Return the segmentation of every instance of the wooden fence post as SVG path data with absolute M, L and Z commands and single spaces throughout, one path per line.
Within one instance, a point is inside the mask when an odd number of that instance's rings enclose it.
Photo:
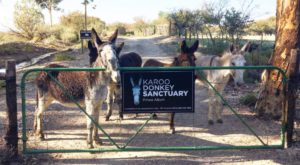
M 18 154 L 18 131 L 17 114 L 17 110 L 16 83 L 16 64 L 15 60 L 8 60 L 10 61 L 6 61 L 6 72 L 5 76 L 6 82 L 6 97 L 7 111 L 8 125 L 6 135 L 5 137 L 7 149 L 9 149 L 9 151 L 12 151 L 12 157 L 16 157 Z
M 296 101 L 297 95 L 296 97 L 297 83 L 297 77 L 299 70 L 300 50 L 294 49 L 292 49 L 291 52 L 291 56 L 289 69 L 288 74 L 289 78 L 288 85 L 288 89 L 286 97 L 286 106 L 285 110 L 287 113 L 286 122 L 286 129 L 287 147 L 291 147 L 292 145 L 293 139 L 294 123 L 295 111 Z

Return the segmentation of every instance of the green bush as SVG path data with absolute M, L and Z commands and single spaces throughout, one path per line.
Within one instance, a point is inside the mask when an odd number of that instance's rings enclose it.
M 16 34 L 20 36 L 29 40 L 33 40 L 36 35 L 36 33 L 39 27 L 40 26 L 44 24 L 44 18 L 41 10 L 37 4 L 32 0 L 24 0 L 20 2 L 18 0 L 16 4 L 15 3 L 14 18 L 14 24 L 17 30 Z
M 54 61 L 71 61 L 77 59 L 75 57 L 70 55 L 64 54 L 56 54 L 54 57 Z
M 66 43 L 73 43 L 77 41 L 78 41 L 78 33 L 74 30 L 70 28 L 64 28 L 64 31 L 63 29 L 60 35 L 61 40 Z
M 255 106 L 255 104 L 257 100 L 257 99 L 254 93 L 250 93 L 246 95 L 241 97 L 239 101 L 240 101 L 241 104 L 248 106 Z
M 42 40 L 50 38 L 54 39 L 54 38 L 58 40 L 60 39 L 60 34 L 62 30 L 62 27 L 58 25 L 55 25 L 51 27 L 48 25 L 44 25 L 39 27 L 36 33 L 36 36 L 37 40 Z
M 44 43 L 47 44 L 52 44 L 58 42 L 58 40 L 55 35 L 52 35 L 48 37 L 43 40 Z
M 5 83 L 6 84 L 4 80 L 0 80 L 0 89 L 5 87 Z

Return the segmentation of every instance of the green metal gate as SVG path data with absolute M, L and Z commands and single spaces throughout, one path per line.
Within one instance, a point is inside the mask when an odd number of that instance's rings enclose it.
M 259 145 L 223 145 L 219 146 L 209 145 L 200 145 L 195 142 L 195 144 L 186 146 L 187 145 L 173 146 L 159 146 L 155 145 L 151 146 L 142 146 L 134 147 L 136 146 L 131 146 L 136 138 L 149 123 L 153 118 L 153 114 L 151 114 L 142 121 L 142 124 L 137 127 L 135 132 L 130 135 L 122 144 L 118 143 L 116 139 L 109 133 L 103 128 L 101 124 L 95 122 L 85 111 L 78 103 L 74 102 L 79 108 L 81 112 L 89 118 L 105 136 L 111 147 L 102 147 L 91 149 L 75 149 L 71 148 L 65 149 L 36 149 L 32 147 L 28 147 L 28 131 L 31 130 L 27 128 L 27 114 L 29 110 L 27 110 L 26 101 L 26 79 L 31 73 L 35 72 L 44 71 L 50 74 L 51 79 L 58 84 L 64 91 L 64 87 L 53 77 L 49 71 L 104 71 L 104 68 L 44 68 L 42 69 L 32 69 L 25 72 L 22 78 L 21 83 L 22 107 L 22 130 L 23 150 L 25 154 L 42 153 L 74 152 L 88 152 L 133 151 L 172 151 L 195 150 L 217 150 L 240 149 L 260 149 L 283 148 L 285 141 L 285 137 L 284 137 L 286 121 L 282 121 L 280 125 L 280 131 L 276 134 L 280 134 L 281 140 L 276 144 L 268 144 L 261 136 L 256 133 L 255 128 L 252 128 L 226 100 L 211 84 L 211 83 L 205 80 L 214 90 L 224 103 L 224 104 L 229 110 L 246 129 L 259 141 Z M 271 66 L 246 66 L 242 67 L 182 67 L 160 68 L 146 67 L 148 68 L 132 68 L 128 67 L 120 68 L 120 70 L 133 71 L 141 71 L 157 69 L 160 70 L 178 70 L 193 69 L 196 71 L 210 70 L 225 69 L 247 69 L 245 70 L 257 69 L 278 70 L 278 74 L 282 74 L 282 80 L 283 86 L 285 89 L 286 80 L 286 76 L 284 71 L 279 68 Z M 71 100 L 74 100 L 70 94 L 65 90 L 65 94 L 70 97 Z M 177 135 L 162 135 L 165 137 L 175 136 Z M 161 136 L 157 132 L 154 137 Z M 200 138 L 190 138 L 196 141 Z M 192 116 L 193 122 L 196 120 L 194 116 Z M 284 111 L 283 115 L 286 115 Z M 208 142 L 210 140 L 205 140 Z M 176 122 L 175 125 L 176 128 Z

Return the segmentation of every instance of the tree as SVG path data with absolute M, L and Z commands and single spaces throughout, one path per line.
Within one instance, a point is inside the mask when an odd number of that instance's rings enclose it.
M 33 0 L 22 0 L 21 2 L 17 2 L 15 6 L 14 17 L 14 23 L 17 30 L 12 30 L 14 33 L 22 37 L 30 40 L 34 38 L 36 33 L 41 25 L 44 24 L 44 18 L 42 13 L 40 9 Z
M 134 29 L 139 33 L 145 36 L 146 36 L 146 30 L 149 26 L 149 24 L 141 17 L 135 17 L 134 20 L 135 21 L 133 25 Z
M 221 24 L 221 20 L 222 20 L 224 16 L 225 4 L 227 4 L 227 1 L 225 0 L 219 0 L 217 1 L 213 1 L 209 3 L 205 3 L 203 8 L 200 12 L 200 14 L 203 20 L 204 26 L 203 25 L 204 30 L 208 33 L 210 39 L 213 45 L 215 45 L 215 40 L 212 34 L 212 29 L 215 27 L 219 27 L 220 31 L 221 29 L 221 34 L 223 38 L 223 33 Z
M 128 25 L 124 23 L 118 22 L 114 22 L 116 23 L 113 23 L 107 26 L 108 30 L 111 31 L 116 31 L 114 30 L 118 29 L 118 34 L 123 35 L 127 34 L 126 33 L 129 29 L 128 30 Z
M 183 34 L 185 30 L 188 26 L 188 24 L 192 17 L 192 15 L 191 11 L 187 10 L 180 9 L 180 10 L 172 12 L 169 16 L 172 22 L 178 30 L 178 35 L 179 37 Z
M 237 41 L 239 38 L 244 32 L 244 30 L 247 25 L 247 23 L 249 23 L 250 16 L 246 14 L 247 15 L 243 15 L 243 13 L 234 9 L 234 8 L 229 9 L 231 10 L 227 10 L 224 16 L 224 23 L 223 21 L 224 28 L 228 35 L 230 36 L 232 43 L 237 43 Z
M 53 23 L 52 20 L 52 11 L 55 10 L 60 10 L 60 7 L 59 9 L 58 4 L 63 0 L 35 0 L 36 3 L 39 4 L 42 9 L 47 9 L 49 13 L 50 19 L 50 23 L 51 27 Z
M 77 35 L 79 35 L 80 30 L 85 28 L 84 24 L 85 16 L 85 15 L 77 11 L 70 13 L 61 17 L 60 20 L 61 25 L 73 29 L 76 33 L 77 31 Z M 87 28 L 89 29 L 93 28 L 98 30 L 96 31 L 100 33 L 103 31 L 105 27 L 105 23 L 97 17 L 89 16 L 87 18 Z
M 269 63 L 275 66 L 280 68 L 285 71 L 287 70 L 290 62 L 291 52 L 292 49 L 300 49 L 300 0 L 277 0 L 277 6 L 276 29 L 276 34 L 275 48 L 273 54 L 269 60 Z M 260 91 L 259 97 L 255 107 L 259 115 L 264 115 L 271 116 L 274 118 L 278 118 L 282 115 L 283 101 L 283 94 L 285 89 L 282 84 L 282 75 L 278 74 L 278 70 L 270 70 L 263 73 L 265 78 L 264 83 Z M 293 69 L 298 69 L 297 67 Z
M 191 38 L 191 34 L 192 34 L 197 37 L 198 40 L 199 38 L 199 31 L 202 32 L 203 32 L 204 24 L 204 20 L 202 16 L 201 15 L 201 11 L 199 10 L 194 10 L 196 11 L 192 11 L 192 17 L 189 23 L 190 34 L 190 38 Z
M 262 45 L 264 37 L 264 35 L 269 34 L 269 35 L 271 34 L 275 34 L 276 22 L 276 18 L 274 17 L 269 17 L 271 18 L 256 21 L 250 24 L 249 29 L 249 31 L 254 33 L 258 35 L 261 35 L 261 45 Z

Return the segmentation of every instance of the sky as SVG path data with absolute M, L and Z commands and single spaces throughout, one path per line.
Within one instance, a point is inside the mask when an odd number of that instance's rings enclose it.
M 215 0 L 94 0 L 88 7 L 87 14 L 91 16 L 95 16 L 99 18 L 107 23 L 120 22 L 125 22 L 130 23 L 134 22 L 134 17 L 141 17 L 149 21 L 155 19 L 160 11 L 164 11 L 168 12 L 173 11 L 180 8 L 193 10 L 195 9 L 199 9 L 203 6 L 204 2 L 210 2 Z M 242 10 L 243 2 L 246 1 L 248 2 L 253 1 L 251 8 L 254 8 L 251 12 L 251 19 L 259 19 L 266 18 L 270 16 L 275 16 L 276 8 L 276 0 L 228 0 L 226 7 L 230 8 L 233 7 L 237 9 Z M 13 27 L 13 17 L 14 5 L 19 0 L 0 0 L 0 31 L 7 31 L 9 27 Z M 79 11 L 84 13 L 84 6 L 80 3 L 84 0 L 62 0 L 59 6 L 63 11 L 55 11 L 53 14 L 53 22 L 58 24 L 60 15 L 65 15 L 71 12 L 75 11 Z M 43 10 L 45 18 L 45 22 L 49 24 L 49 15 L 47 11 Z M 92 8 L 95 6 L 95 9 Z

